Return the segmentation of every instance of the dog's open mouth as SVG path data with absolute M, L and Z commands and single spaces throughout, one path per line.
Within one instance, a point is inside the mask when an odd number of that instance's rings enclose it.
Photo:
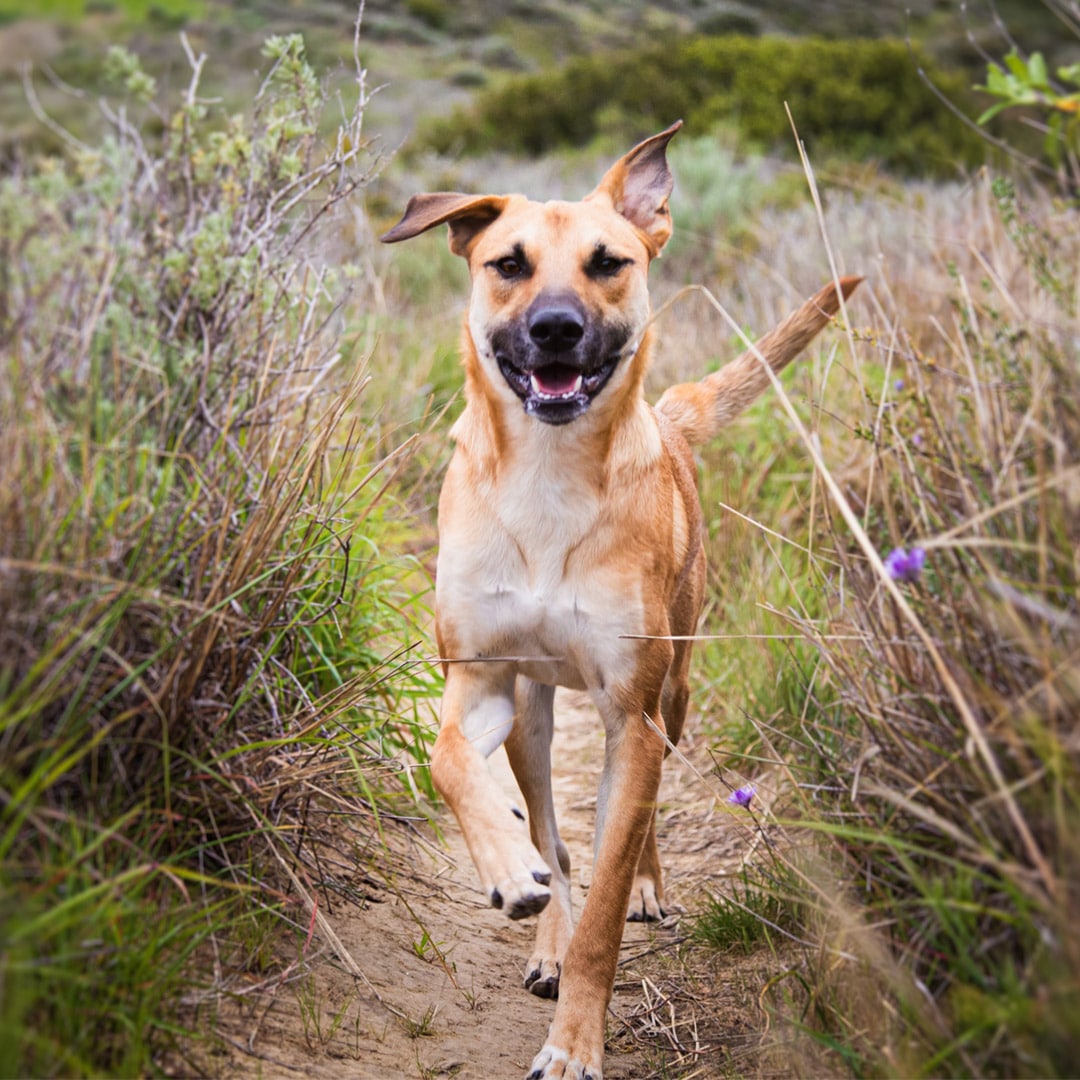
M 577 418 L 588 409 L 593 399 L 604 387 L 617 366 L 619 356 L 613 357 L 592 371 L 583 371 L 577 367 L 559 362 L 546 363 L 529 370 L 516 367 L 505 353 L 496 356 L 501 371 L 508 384 L 523 401 L 526 412 L 547 423 L 564 424 Z
M 561 400 L 580 393 L 585 379 L 581 373 L 566 365 L 555 363 L 539 368 L 529 373 L 530 391 L 542 400 Z

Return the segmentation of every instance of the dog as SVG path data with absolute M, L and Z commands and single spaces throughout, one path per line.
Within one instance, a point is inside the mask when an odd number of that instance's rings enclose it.
M 560 1077 L 601 1080 L 606 1010 L 612 994 L 624 920 L 660 920 L 665 910 L 654 810 L 663 758 L 680 736 L 688 706 L 688 664 L 706 583 L 702 523 L 691 445 L 708 440 L 769 384 L 764 360 L 777 372 L 812 340 L 862 279 L 846 278 L 828 285 L 741 357 L 699 382 L 670 388 L 653 408 L 642 393 L 653 338 L 646 273 L 673 233 L 668 203 L 673 184 L 665 150 L 682 122 L 640 143 L 612 166 L 583 201 L 534 202 L 521 195 L 416 194 L 383 242 L 398 243 L 445 223 L 451 251 L 467 260 L 472 284 L 461 344 L 467 405 L 450 433 L 456 444 L 438 502 L 440 544 L 436 575 L 436 632 L 445 678 L 438 735 L 431 754 L 432 780 L 459 823 L 485 894 L 512 919 L 539 915 L 535 948 L 526 966 L 525 986 L 539 997 L 559 998 L 547 1041 L 533 1061 L 527 1080 Z M 576 930 L 572 919 L 568 852 L 557 831 L 550 778 L 555 686 L 589 691 L 605 727 L 605 761 L 598 794 L 592 882 Z M 494 780 L 485 759 L 502 743 L 527 806 L 528 823 Z

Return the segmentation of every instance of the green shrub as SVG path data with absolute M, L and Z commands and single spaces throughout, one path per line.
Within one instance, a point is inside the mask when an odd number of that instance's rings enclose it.
M 719 124 L 736 127 L 742 138 L 767 148 L 794 148 L 784 103 L 789 105 L 801 138 L 817 160 L 835 155 L 877 159 L 890 168 L 911 174 L 953 175 L 984 160 L 983 142 L 947 110 L 923 82 L 915 60 L 904 43 L 895 41 L 701 37 L 634 50 L 577 58 L 555 73 L 510 78 L 482 92 L 473 107 L 423 127 L 418 140 L 444 152 L 477 152 L 491 148 L 537 155 L 561 145 L 583 145 L 602 131 L 601 119 L 617 109 L 625 119 L 626 139 L 654 132 L 683 117 L 692 131 L 705 132 Z M 959 102 L 967 97 L 963 79 L 938 72 L 932 76 L 944 94 Z
M 317 255 L 317 230 L 368 175 L 358 112 L 329 145 L 317 133 L 323 95 L 296 36 L 267 41 L 268 72 L 248 116 L 221 116 L 200 101 L 196 79 L 180 104 L 159 111 L 152 86 L 129 55 L 116 52 L 109 65 L 133 99 L 98 147 L 71 140 L 69 157 L 44 159 L 0 180 L 0 686 L 0 1075 L 147 1075 L 175 1040 L 181 1001 L 197 993 L 225 993 L 249 964 L 230 927 L 259 907 L 288 910 L 311 902 L 291 868 L 310 881 L 322 880 L 311 847 L 338 809 L 360 821 L 380 804 L 408 798 L 394 756 L 422 752 L 426 729 L 411 718 L 407 695 L 420 686 L 394 656 L 409 638 L 403 572 L 381 552 L 392 531 L 377 498 L 381 466 L 369 437 L 351 417 L 365 375 L 336 338 L 346 279 Z M 206 938 L 214 937 L 217 964 L 191 963 Z M 163 134 L 144 140 L 137 117 Z M 349 893 L 347 880 L 324 886 Z
M 791 488 L 784 502 L 767 490 L 726 502 L 766 504 L 770 529 L 781 516 L 790 545 L 756 534 L 752 545 L 772 573 L 721 574 L 714 603 L 743 601 L 743 618 L 720 621 L 752 632 L 747 592 L 768 634 L 803 634 L 777 676 L 770 649 L 757 650 L 764 673 L 718 687 L 739 715 L 721 731 L 717 749 L 782 793 L 766 858 L 756 851 L 746 876 L 775 883 L 803 952 L 790 942 L 783 975 L 762 998 L 779 1025 L 807 1035 L 824 1055 L 809 1071 L 902 1076 L 1068 1076 L 1080 1050 L 1075 1019 L 1080 1001 L 1080 845 L 1080 741 L 1078 503 L 1080 371 L 1075 354 L 1080 236 L 1074 212 L 1040 192 L 1023 195 L 1008 181 L 984 179 L 963 193 L 921 193 L 939 204 L 925 217 L 888 222 L 895 208 L 875 204 L 883 236 L 920 231 L 912 247 L 885 254 L 882 272 L 864 286 L 889 296 L 889 312 L 841 346 L 807 454 L 820 445 L 825 467 L 791 478 L 790 450 L 772 450 L 773 483 Z M 922 570 L 895 581 L 878 560 L 897 547 L 926 551 Z M 713 542 L 716 566 L 732 559 L 723 535 Z M 791 869 L 787 881 L 773 873 L 778 857 Z M 724 920 L 739 928 L 729 903 Z M 759 440 L 784 437 L 758 429 Z M 829 494 L 814 492 L 830 476 Z
M 410 15 L 420 20 L 433 29 L 444 29 L 450 17 L 450 11 L 444 0 L 407 0 L 405 6 Z
M 1074 194 L 1080 189 L 1080 62 L 1062 66 L 1051 76 L 1045 59 L 1038 51 L 1024 58 L 1015 46 L 1004 59 L 1004 66 L 994 63 L 988 65 L 986 85 L 978 87 L 997 101 L 978 118 L 978 124 L 985 124 L 1004 110 L 1026 109 L 1040 115 L 1046 122 L 1041 125 L 1046 133 L 1042 148 L 1045 164 L 1029 158 L 1028 162 L 1035 170 L 1055 176 L 1063 189 Z

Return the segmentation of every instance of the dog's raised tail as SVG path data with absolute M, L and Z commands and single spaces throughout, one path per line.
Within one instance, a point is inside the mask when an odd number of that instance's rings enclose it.
M 708 441 L 730 422 L 768 386 L 770 380 L 754 350 L 748 350 L 722 368 L 698 382 L 673 386 L 666 391 L 655 407 L 672 421 L 692 445 Z M 846 300 L 863 279 L 856 276 L 848 276 L 829 283 L 756 343 L 756 348 L 776 372 L 780 371 L 806 347 L 840 308 L 837 286 Z

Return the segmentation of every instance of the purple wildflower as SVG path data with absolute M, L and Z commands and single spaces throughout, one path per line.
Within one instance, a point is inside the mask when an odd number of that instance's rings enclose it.
M 913 547 L 910 552 L 902 548 L 895 548 L 884 560 L 885 570 L 894 581 L 913 581 L 917 580 L 924 566 L 926 553 L 922 547 Z
M 745 784 L 732 792 L 727 798 L 727 802 L 733 805 L 744 807 L 749 807 L 752 799 L 756 793 L 755 787 L 750 784 Z
M 902 392 L 905 387 L 905 381 L 901 378 L 897 378 L 894 383 L 894 389 L 898 392 Z

